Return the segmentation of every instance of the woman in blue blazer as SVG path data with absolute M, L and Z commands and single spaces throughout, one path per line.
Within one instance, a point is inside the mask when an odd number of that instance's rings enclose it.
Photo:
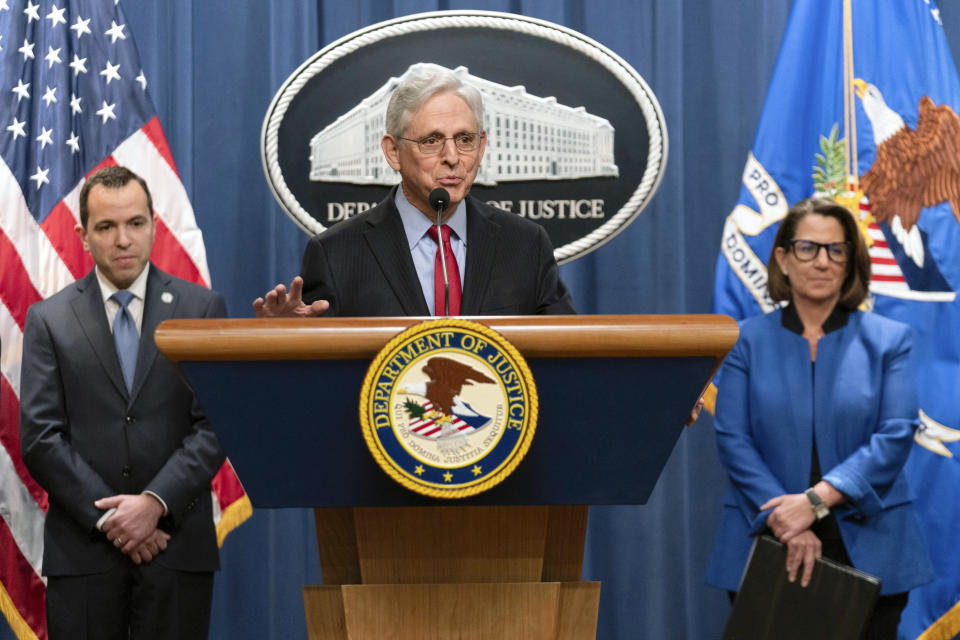
M 787 546 L 787 578 L 808 585 L 816 558 L 823 555 L 881 578 L 881 598 L 869 624 L 867 638 L 896 638 L 896 629 L 910 589 L 933 579 L 927 548 L 911 502 L 911 492 L 902 470 L 909 453 L 918 417 L 918 403 L 910 359 L 911 338 L 908 326 L 857 309 L 866 296 L 870 273 L 869 255 L 851 213 L 828 199 L 807 199 L 795 204 L 781 224 L 768 265 L 768 290 L 773 300 L 789 302 L 783 309 L 742 321 L 740 339 L 725 360 L 720 378 L 715 424 L 720 459 L 731 481 L 707 576 L 708 583 L 732 591 L 737 591 L 754 536 L 769 530 Z

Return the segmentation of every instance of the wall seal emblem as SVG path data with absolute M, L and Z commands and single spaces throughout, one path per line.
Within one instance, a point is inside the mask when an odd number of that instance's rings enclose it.
M 385 162 L 380 148 L 386 105 L 394 88 L 404 76 L 432 65 L 448 68 L 481 92 L 485 106 L 483 127 L 487 133 L 487 147 L 470 194 L 492 205 L 538 222 L 547 230 L 560 263 L 582 256 L 607 242 L 631 223 L 650 201 L 665 172 L 668 146 L 665 120 L 655 95 L 637 71 L 610 49 L 580 33 L 554 23 L 513 14 L 484 11 L 441 11 L 411 15 L 372 25 L 340 38 L 306 60 L 281 86 L 265 114 L 261 137 L 261 156 L 268 183 L 285 212 L 308 234 L 316 234 L 379 203 L 400 178 Z
M 399 484 L 422 495 L 451 499 L 464 498 L 490 489 L 510 475 L 528 451 L 535 431 L 538 412 L 538 397 L 533 377 L 523 357 L 508 341 L 490 328 L 472 321 L 446 318 L 419 323 L 394 337 L 376 356 L 365 377 L 360 396 L 360 420 L 365 441 L 379 466 Z

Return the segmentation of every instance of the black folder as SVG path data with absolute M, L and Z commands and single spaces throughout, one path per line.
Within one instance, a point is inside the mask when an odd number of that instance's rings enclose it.
M 816 560 L 810 584 L 805 588 L 800 586 L 799 573 L 795 583 L 788 583 L 786 569 L 786 545 L 765 534 L 756 538 L 745 573 L 723 636 L 723 640 L 858 640 L 861 636 L 878 599 L 881 585 L 879 578 L 824 558 Z

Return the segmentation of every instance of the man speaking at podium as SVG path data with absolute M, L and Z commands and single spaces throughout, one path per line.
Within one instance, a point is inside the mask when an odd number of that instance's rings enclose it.
M 486 145 L 481 94 L 445 68 L 410 76 L 398 85 L 386 108 L 386 133 L 380 143 L 388 164 L 401 174 L 401 181 L 379 205 L 312 238 L 305 249 L 300 275 L 290 285 L 289 292 L 282 283 L 253 303 L 257 317 L 334 315 L 341 316 L 514 315 L 575 313 L 568 293 L 559 276 L 551 242 L 541 225 L 492 207 L 468 195 L 478 171 Z

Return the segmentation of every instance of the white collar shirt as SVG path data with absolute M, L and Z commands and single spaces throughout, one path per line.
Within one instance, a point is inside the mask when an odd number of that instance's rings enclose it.
M 131 292 L 134 296 L 127 308 L 136 326 L 138 333 L 141 333 L 147 281 L 150 266 L 148 262 L 142 271 L 127 290 Z M 111 298 L 119 289 L 102 274 L 99 269 L 95 267 L 95 272 L 104 303 L 105 310 L 111 332 L 115 318 L 120 308 L 120 304 Z

